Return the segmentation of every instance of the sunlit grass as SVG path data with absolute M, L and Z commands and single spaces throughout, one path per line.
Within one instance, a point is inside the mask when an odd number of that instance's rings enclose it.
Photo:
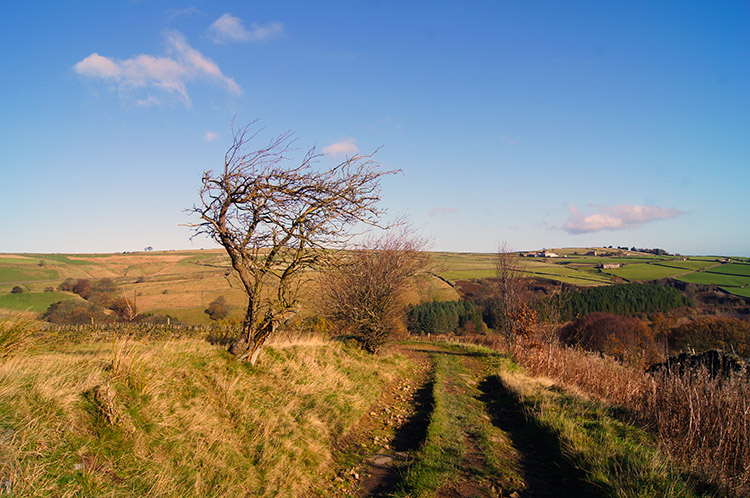
M 265 349 L 256 369 L 235 361 L 225 352 L 198 339 L 151 342 L 120 339 L 113 342 L 60 346 L 55 351 L 39 347 L 31 353 L 20 353 L 0 362 L 0 428 L 10 439 L 0 459 L 0 475 L 11 480 L 16 496 L 133 496 L 174 497 L 205 496 L 294 496 L 310 485 L 331 457 L 332 444 L 357 420 L 385 384 L 404 372 L 407 362 L 400 356 L 376 357 L 320 336 L 281 336 Z

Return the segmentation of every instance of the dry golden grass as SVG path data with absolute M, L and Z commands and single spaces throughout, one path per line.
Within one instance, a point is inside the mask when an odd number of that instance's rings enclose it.
M 726 488 L 736 497 L 750 496 L 750 382 L 747 377 L 738 374 L 724 378 L 712 378 L 706 370 L 669 375 L 649 375 L 638 369 L 622 365 L 612 359 L 564 347 L 553 346 L 549 360 L 545 349 L 517 347 L 513 357 L 533 375 L 547 375 L 597 398 L 626 409 L 634 419 L 650 430 L 667 452 L 705 478 Z
M 200 312 L 194 311 L 205 309 L 211 301 L 222 295 L 234 310 L 233 315 L 241 315 L 247 303 L 247 298 L 238 279 L 230 270 L 228 259 L 223 249 L 206 251 L 178 251 L 163 253 L 142 253 L 99 255 L 69 255 L 45 260 L 45 269 L 58 272 L 60 278 L 53 280 L 30 280 L 26 284 L 30 291 L 42 293 L 46 287 L 55 287 L 66 278 L 84 278 L 92 280 L 107 278 L 113 279 L 120 289 L 120 294 L 131 300 L 135 299 L 137 310 L 142 313 L 157 312 L 187 319 L 194 323 L 208 323 L 208 319 Z M 436 300 L 453 300 L 458 298 L 458 293 L 449 285 L 434 276 L 422 280 L 403 297 L 406 304 Z M 319 286 L 316 280 L 319 274 L 314 271 L 308 271 L 301 293 L 300 312 L 302 316 L 311 316 L 318 313 Z M 7 264 L 24 259 L 37 261 L 44 256 L 0 255 L 0 258 L 7 258 Z M 266 292 L 275 292 L 272 285 Z M 36 265 L 25 264 L 36 269 Z
M 145 263 L 149 264 L 158 263 L 175 263 L 183 260 L 190 256 L 189 254 L 173 253 L 167 254 L 115 254 L 107 256 L 88 257 L 84 256 L 69 256 L 68 259 L 78 261 L 86 261 L 99 264 L 110 265 L 136 265 Z
M 278 336 L 264 352 L 256 369 L 233 361 L 225 352 L 197 339 L 151 342 L 120 339 L 114 342 L 40 349 L 0 361 L 0 432 L 5 450 L 0 457 L 0 476 L 11 480 L 16 496 L 132 496 L 165 497 L 214 496 L 294 496 L 309 486 L 331 457 L 332 444 L 363 414 L 384 384 L 403 373 L 408 361 L 401 357 L 374 357 L 318 336 Z
M 630 497 L 635 498 L 661 496 L 689 498 L 702 495 L 693 491 L 690 483 L 685 480 L 680 470 L 665 454 L 658 451 L 651 437 L 644 431 L 613 417 L 608 406 L 578 392 L 574 393 L 568 387 L 562 388 L 549 379 L 532 378 L 518 372 L 506 371 L 500 372 L 499 383 L 505 386 L 517 399 L 528 419 L 536 421 L 539 427 L 558 437 L 562 453 L 569 456 L 578 468 L 585 471 L 587 482 L 592 484 L 604 496 Z

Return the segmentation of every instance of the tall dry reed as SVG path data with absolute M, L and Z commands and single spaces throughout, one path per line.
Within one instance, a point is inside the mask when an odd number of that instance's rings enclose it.
M 613 359 L 556 344 L 549 347 L 526 347 L 516 346 L 509 350 L 504 340 L 490 337 L 477 337 L 472 341 L 512 354 L 515 361 L 524 367 L 529 374 L 549 377 L 614 405 L 625 408 L 634 421 L 647 428 L 670 455 L 707 479 L 738 497 L 750 497 L 750 383 L 747 377 L 739 374 L 722 377 L 712 377 L 706 369 L 700 369 L 679 373 L 650 375 L 639 369 L 621 364 Z
M 9 356 L 27 347 L 31 343 L 32 335 L 37 329 L 33 320 L 20 313 L 14 313 L 6 315 L 0 316 L 0 358 Z

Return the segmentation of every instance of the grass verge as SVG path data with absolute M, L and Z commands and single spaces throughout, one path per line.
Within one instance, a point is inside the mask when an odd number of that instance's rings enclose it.
M 374 357 L 337 342 L 299 338 L 267 347 L 256 369 L 234 361 L 228 354 L 197 339 L 150 342 L 122 339 L 111 342 L 87 343 L 20 353 L 0 361 L 0 435 L 4 451 L 0 455 L 0 477 L 10 483 L 14 496 L 50 496 L 175 497 L 294 496 L 306 489 L 329 460 L 332 444 L 361 416 L 384 385 L 404 372 L 409 362 L 401 356 Z
M 606 406 L 563 390 L 553 383 L 536 380 L 521 374 L 502 373 L 493 379 L 501 388 L 513 394 L 527 418 L 541 425 L 559 438 L 563 454 L 575 467 L 583 472 L 583 478 L 604 496 L 622 498 L 679 497 L 714 496 L 713 494 L 695 494 L 689 481 L 667 456 L 659 452 L 653 439 L 644 431 L 632 425 L 620 422 Z

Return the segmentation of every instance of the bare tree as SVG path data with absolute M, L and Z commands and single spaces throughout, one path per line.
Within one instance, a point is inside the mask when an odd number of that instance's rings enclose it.
M 207 171 L 203 173 L 200 201 L 192 210 L 201 220 L 193 225 L 197 234 L 206 234 L 221 244 L 225 249 L 248 297 L 248 302 L 240 337 L 229 349 L 237 358 L 255 364 L 262 346 L 278 325 L 296 312 L 300 277 L 303 272 L 319 263 L 326 249 L 344 243 L 357 223 L 376 224 L 383 212 L 377 205 L 380 198 L 380 178 L 395 171 L 383 171 L 370 155 L 353 155 L 332 168 L 319 170 L 314 167 L 320 157 L 315 148 L 310 148 L 300 161 L 289 166 L 292 141 L 291 133 L 282 134 L 259 148 L 252 150 L 251 144 L 258 139 L 259 129 L 252 123 L 233 132 L 233 142 L 225 155 L 224 168 L 219 172 Z
M 571 294 L 565 291 L 562 283 L 560 286 L 552 290 L 550 294 L 540 299 L 537 304 L 537 307 L 540 319 L 537 325 L 537 329 L 539 337 L 546 347 L 547 355 L 547 372 L 549 373 L 551 365 L 552 350 L 555 344 L 559 341 L 558 330 L 562 325 L 563 319 L 563 310 L 566 303 L 571 299 Z
M 491 293 L 491 299 L 495 312 L 496 327 L 505 337 L 509 345 L 514 342 L 517 334 L 526 330 L 530 324 L 525 323 L 531 319 L 527 303 L 528 299 L 524 278 L 525 268 L 518 254 L 511 251 L 506 241 L 499 248 L 495 259 L 496 277 L 492 282 Z
M 424 250 L 426 241 L 414 236 L 410 229 L 402 228 L 379 239 L 369 239 L 360 249 L 353 251 L 335 267 L 326 272 L 322 280 L 324 307 L 327 316 L 336 324 L 355 337 L 366 351 L 376 353 L 391 340 L 404 315 L 405 307 L 403 300 L 404 294 L 415 281 L 416 277 L 428 270 L 429 256 Z

